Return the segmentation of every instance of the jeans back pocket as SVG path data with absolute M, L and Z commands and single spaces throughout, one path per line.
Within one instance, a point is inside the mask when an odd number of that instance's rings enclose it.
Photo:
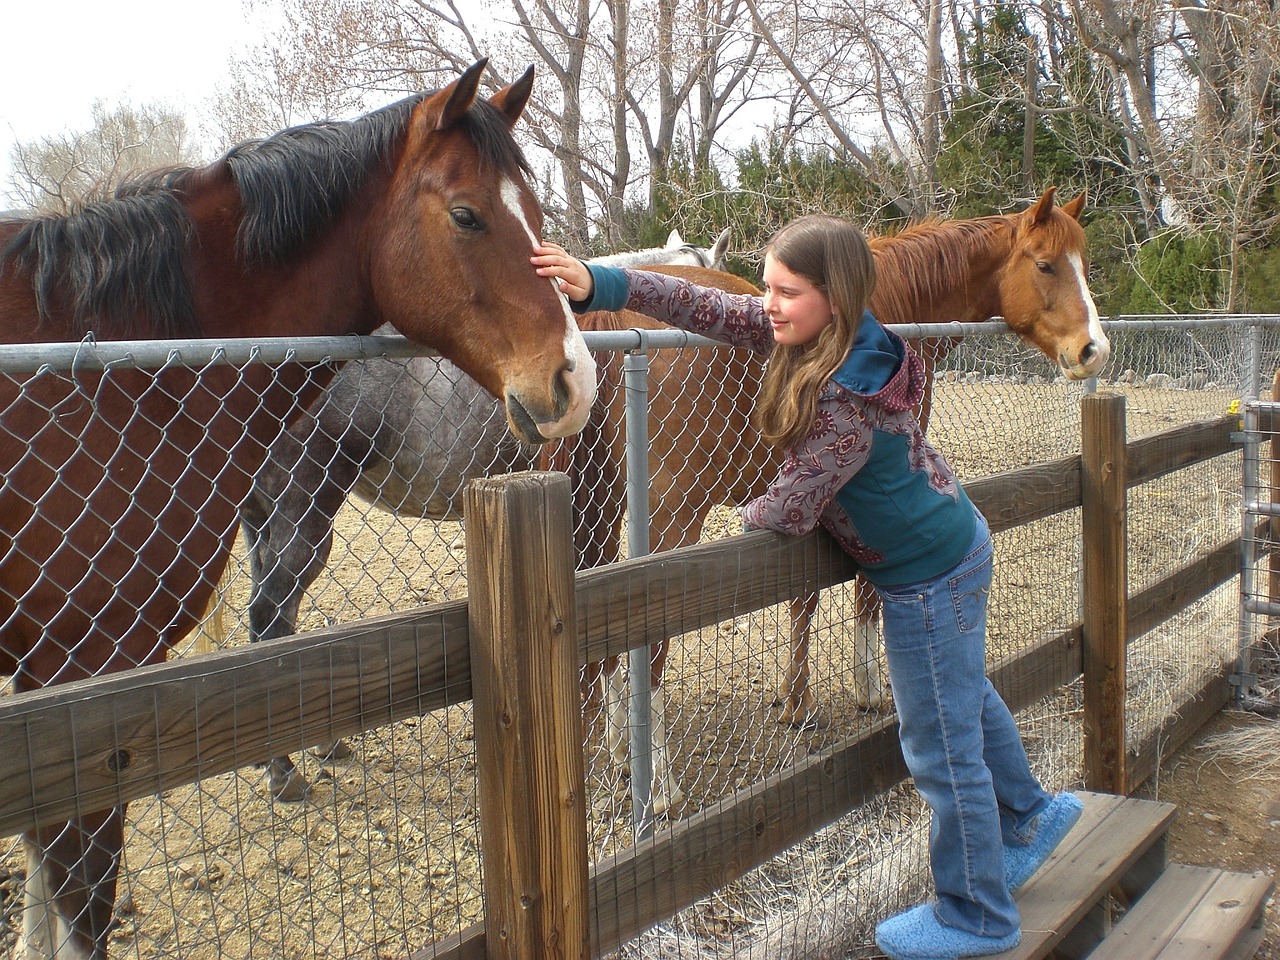
M 948 585 L 958 627 L 963 634 L 982 627 L 985 622 L 991 579 L 991 567 L 988 563 L 957 575 L 948 581 Z

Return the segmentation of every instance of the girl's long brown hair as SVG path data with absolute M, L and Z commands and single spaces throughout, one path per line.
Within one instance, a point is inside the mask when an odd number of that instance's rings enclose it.
M 790 271 L 810 281 L 829 298 L 834 320 L 813 342 L 798 346 L 775 345 L 768 364 L 753 418 L 765 441 L 779 450 L 795 448 L 813 429 L 820 390 L 846 359 L 851 349 L 865 308 L 876 284 L 875 262 L 864 235 L 854 224 L 834 216 L 812 215 L 798 218 L 777 231 L 765 250 Z

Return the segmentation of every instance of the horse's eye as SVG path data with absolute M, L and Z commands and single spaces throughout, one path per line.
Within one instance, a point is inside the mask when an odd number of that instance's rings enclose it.
M 1036 266 L 1039 271 L 1044 274 L 1054 274 L 1054 269 L 1051 263 L 1042 260 L 1040 261 L 1036 261 Z
M 472 230 L 479 229 L 481 225 L 479 220 L 474 211 L 465 207 L 455 207 L 450 210 L 451 217 L 455 224 L 464 229 Z

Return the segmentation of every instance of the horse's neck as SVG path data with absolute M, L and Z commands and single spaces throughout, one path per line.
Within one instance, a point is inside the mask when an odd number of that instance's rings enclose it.
M 359 208 L 307 242 L 306 246 L 280 263 L 245 263 L 230 235 L 204 249 L 217 251 L 197 262 L 191 276 L 199 316 L 206 336 L 247 337 L 368 335 L 380 322 L 369 296 L 369 281 L 362 258 L 352 254 L 363 245 L 359 242 Z M 218 280 L 226 270 L 233 270 L 238 282 L 230 284 Z M 205 230 L 219 231 L 218 224 L 200 223 L 196 229 L 202 237 Z
M 870 307 L 883 324 L 970 322 L 985 321 L 998 313 L 999 285 L 1012 240 L 1012 229 L 997 221 L 1005 218 L 985 218 L 980 225 L 974 221 L 942 223 L 875 240 L 878 283 Z

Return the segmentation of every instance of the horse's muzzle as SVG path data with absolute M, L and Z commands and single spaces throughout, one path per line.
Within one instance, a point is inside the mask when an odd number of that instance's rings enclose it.
M 1084 380 L 1098 375 L 1110 357 L 1110 344 L 1105 338 L 1100 341 L 1095 339 L 1087 342 L 1080 350 L 1078 356 L 1074 360 L 1064 352 L 1059 354 L 1058 361 L 1065 375 L 1071 380 Z

